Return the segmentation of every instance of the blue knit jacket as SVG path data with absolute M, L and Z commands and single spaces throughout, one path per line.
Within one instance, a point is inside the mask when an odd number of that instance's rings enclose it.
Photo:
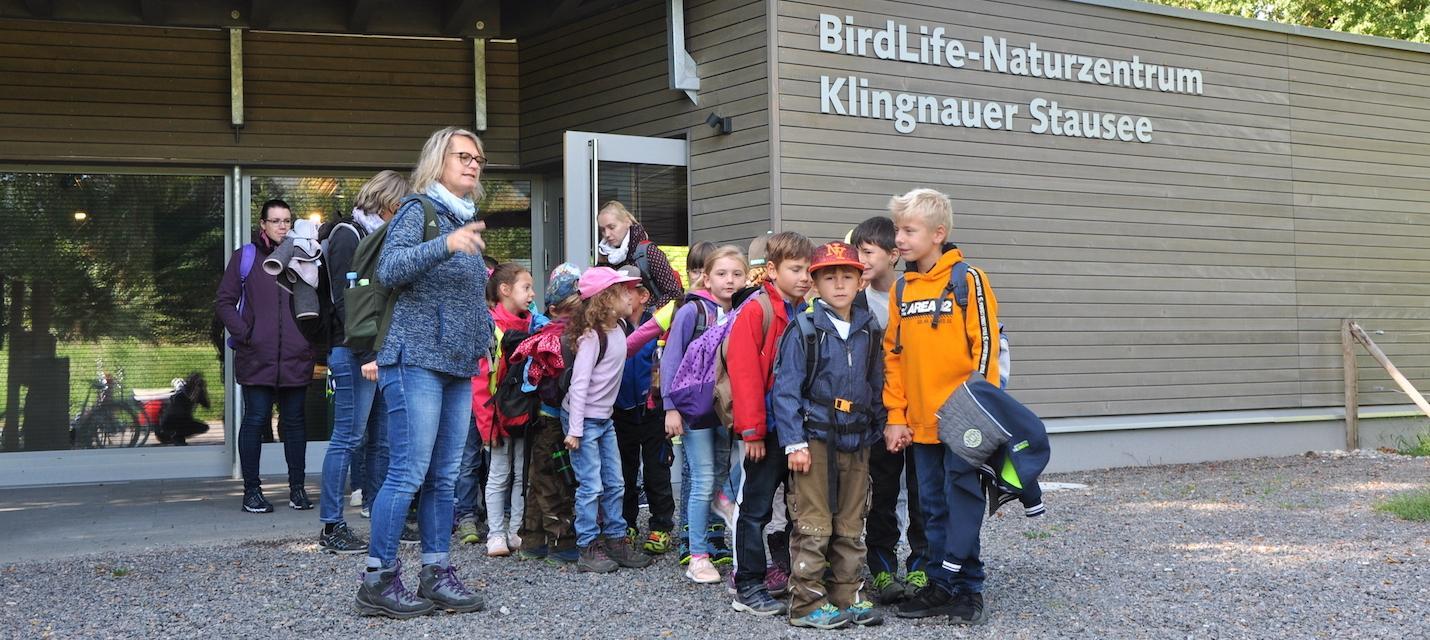
M 440 235 L 429 242 L 422 242 L 424 217 L 421 203 L 414 199 L 404 203 L 391 221 L 378 263 L 377 276 L 382 284 L 398 291 L 389 333 L 377 358 L 378 365 L 412 365 L 459 377 L 470 377 L 478 372 L 478 359 L 489 352 L 493 335 L 493 323 L 485 301 L 485 290 L 488 277 L 482 255 L 452 254 L 446 248 L 447 234 L 462 226 L 456 217 L 435 200 Z

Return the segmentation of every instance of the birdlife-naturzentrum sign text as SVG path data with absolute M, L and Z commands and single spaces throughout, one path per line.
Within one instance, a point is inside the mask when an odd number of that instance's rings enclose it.
M 946 28 L 921 25 L 911 30 L 908 25 L 887 20 L 881 28 L 857 26 L 851 16 L 819 15 L 819 45 L 820 51 L 899 62 L 919 64 L 1171 93 L 1203 95 L 1202 71 L 1144 62 L 1137 54 L 1128 59 L 1111 59 L 1044 50 L 1030 40 L 1026 46 L 1011 46 L 1006 38 L 983 35 L 980 49 L 945 37 Z M 871 89 L 869 79 L 856 75 L 838 76 L 820 75 L 820 113 L 891 120 L 897 133 L 911 134 L 920 123 L 1011 131 L 1024 105 Z M 1031 133 L 1145 143 L 1153 140 L 1153 122 L 1145 117 L 1076 109 L 1039 95 L 1026 104 Z

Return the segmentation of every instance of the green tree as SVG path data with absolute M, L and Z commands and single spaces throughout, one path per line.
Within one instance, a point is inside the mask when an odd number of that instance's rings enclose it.
M 1210 12 L 1346 32 L 1420 42 L 1430 42 L 1430 0 L 1147 0 L 1154 3 Z

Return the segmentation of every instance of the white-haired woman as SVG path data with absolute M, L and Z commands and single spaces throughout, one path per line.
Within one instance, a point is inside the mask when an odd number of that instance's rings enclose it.
M 417 197 L 405 200 L 390 223 L 377 271 L 378 280 L 397 295 L 390 327 L 378 353 L 379 386 L 388 410 L 389 466 L 387 476 L 371 509 L 371 539 L 363 583 L 356 597 L 361 614 L 404 618 L 427 614 L 438 608 L 460 612 L 481 610 L 485 603 L 461 582 L 448 559 L 454 509 L 454 487 L 471 417 L 471 377 L 477 373 L 477 360 L 488 351 L 492 337 L 492 319 L 484 303 L 487 274 L 483 258 L 482 224 L 475 219 L 481 172 L 486 162 L 480 138 L 468 131 L 452 127 L 436 131 L 425 144 L 411 178 Z M 418 512 L 422 563 L 416 595 L 401 583 L 397 549 L 411 500 L 421 487 Z M 436 238 L 424 242 L 428 206 L 435 211 Z

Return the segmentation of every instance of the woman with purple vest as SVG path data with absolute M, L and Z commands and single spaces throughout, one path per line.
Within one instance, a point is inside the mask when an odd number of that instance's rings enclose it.
M 233 253 L 221 280 L 215 304 L 216 313 L 231 336 L 229 344 L 234 350 L 234 372 L 241 389 L 243 413 L 238 434 L 238 447 L 244 486 L 243 510 L 253 513 L 271 513 L 273 507 L 262 494 L 259 473 L 261 434 L 269 429 L 272 407 L 277 403 L 288 471 L 289 507 L 300 510 L 313 508 L 304 488 L 306 443 L 304 403 L 314 367 L 313 349 L 299 329 L 292 312 L 291 294 L 261 267 L 262 261 L 282 242 L 292 227 L 294 219 L 288 203 L 278 199 L 266 201 L 261 208 L 259 229 L 254 233 L 252 244 Z

